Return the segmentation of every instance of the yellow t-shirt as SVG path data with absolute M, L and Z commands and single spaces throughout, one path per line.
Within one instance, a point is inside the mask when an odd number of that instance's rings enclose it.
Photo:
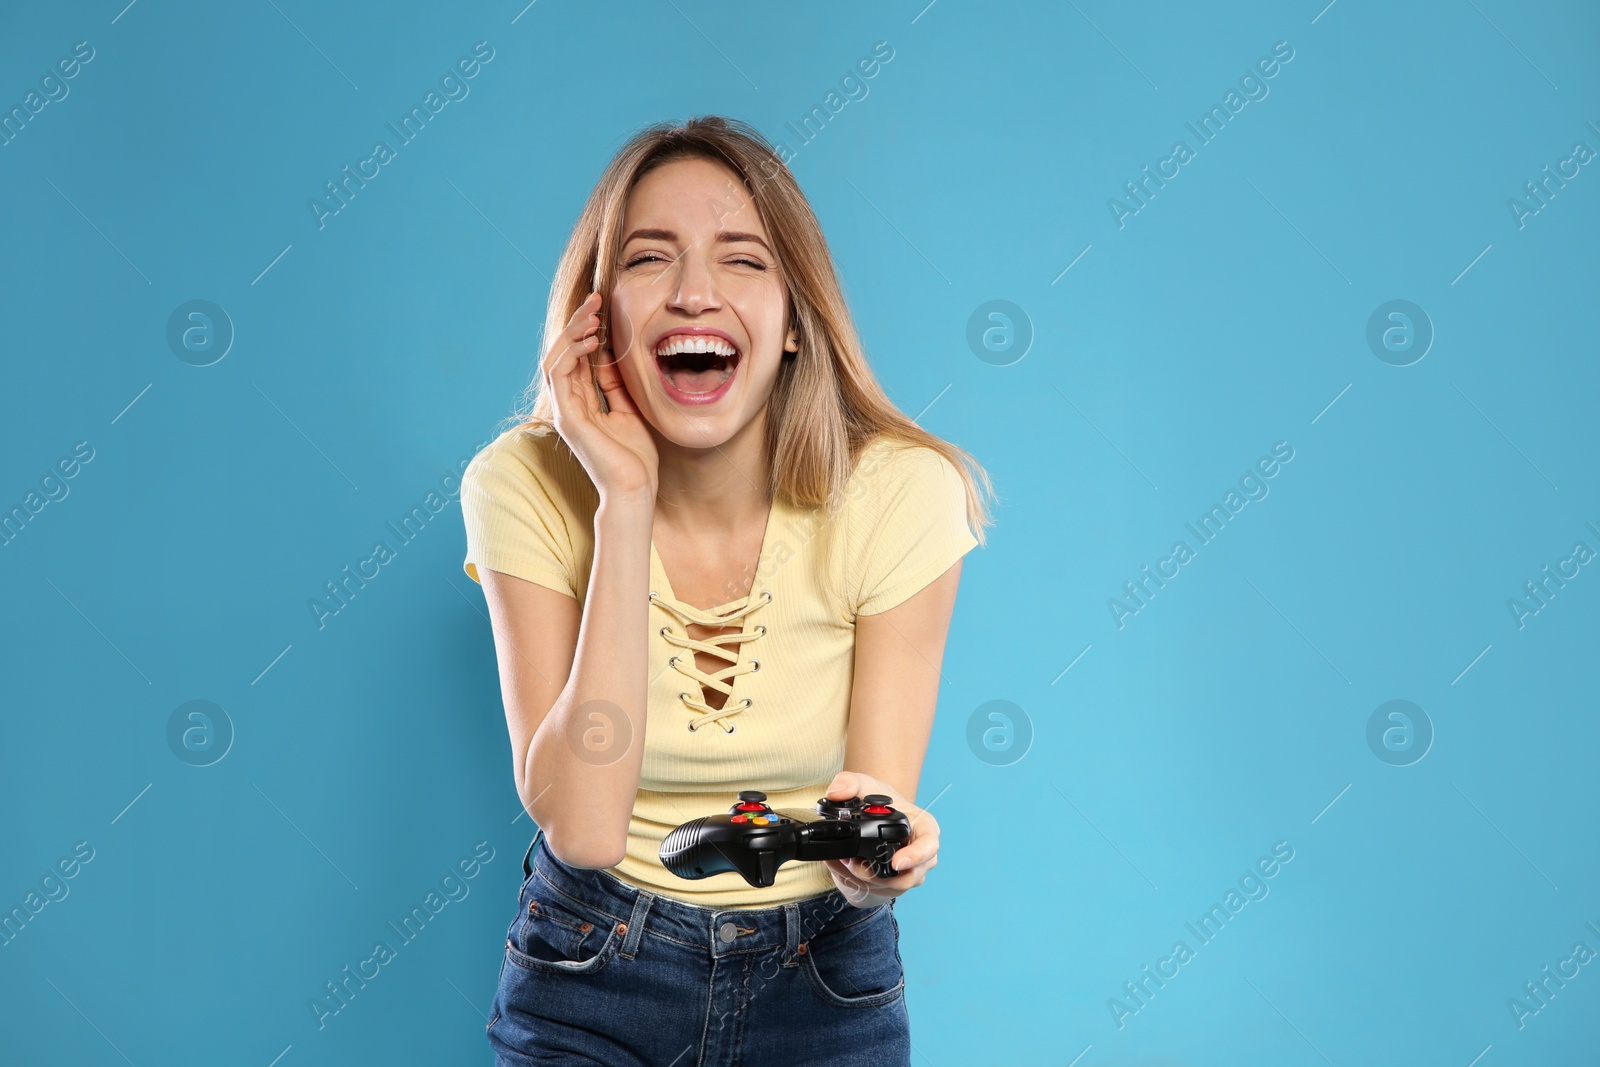
M 778 905 L 822 893 L 835 887 L 825 863 L 785 863 L 769 888 L 753 888 L 734 872 L 691 881 L 672 875 L 659 861 L 659 844 L 673 828 L 696 817 L 729 812 L 740 790 L 762 789 L 770 807 L 813 809 L 843 765 L 853 677 L 856 615 L 887 611 L 926 586 L 978 543 L 968 527 L 964 482 L 954 466 L 935 450 L 880 438 L 864 450 L 837 509 L 795 507 L 782 493 L 773 501 L 751 593 L 706 610 L 677 601 L 652 542 L 648 706 L 640 786 L 631 818 L 625 858 L 609 873 L 658 895 L 710 907 Z M 594 553 L 593 520 L 599 497 L 586 471 L 557 434 L 537 435 L 513 428 L 478 453 L 463 474 L 461 500 L 467 539 L 466 573 L 477 582 L 479 566 L 584 599 Z M 728 663 L 730 692 L 720 712 L 704 703 L 693 650 L 682 645 L 688 623 L 732 614 L 745 635 L 737 664 Z

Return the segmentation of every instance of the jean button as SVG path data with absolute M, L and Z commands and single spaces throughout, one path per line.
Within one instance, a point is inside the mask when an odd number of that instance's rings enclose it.
M 734 923 L 730 921 L 724 923 L 719 929 L 718 934 L 719 938 L 725 943 L 731 943 L 735 938 L 737 934 L 736 928 Z

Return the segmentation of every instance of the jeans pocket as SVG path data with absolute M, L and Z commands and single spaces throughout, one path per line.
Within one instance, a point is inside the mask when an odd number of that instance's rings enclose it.
M 905 984 L 903 964 L 898 951 L 898 927 L 889 904 L 885 903 L 872 909 L 866 917 L 841 927 L 827 927 L 803 944 L 802 969 L 816 993 L 827 1003 L 843 1007 L 876 1007 L 891 1003 L 903 996 Z
M 507 961 L 528 970 L 570 974 L 593 974 L 603 969 L 621 947 L 623 936 L 618 925 L 606 915 L 550 890 L 536 873 L 522 897 L 522 911 L 507 942 Z

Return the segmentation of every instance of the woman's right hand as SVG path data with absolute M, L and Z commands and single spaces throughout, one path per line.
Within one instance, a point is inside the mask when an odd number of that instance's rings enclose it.
M 633 496 L 646 500 L 653 506 L 658 483 L 659 456 L 651 430 L 628 392 L 612 352 L 600 346 L 598 313 L 603 299 L 592 292 L 578 308 L 541 360 L 545 391 L 551 396 L 556 429 L 590 475 L 602 500 Z M 610 410 L 604 412 L 594 385 L 598 382 Z

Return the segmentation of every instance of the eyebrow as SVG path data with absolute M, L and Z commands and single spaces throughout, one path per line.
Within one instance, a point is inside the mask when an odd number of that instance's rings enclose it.
M 759 244 L 771 254 L 775 254 L 765 240 L 757 234 L 737 231 L 720 231 L 716 234 L 715 241 L 720 244 L 747 242 Z M 680 236 L 674 231 L 656 228 L 639 228 L 628 235 L 623 242 L 624 246 L 635 239 L 647 239 L 677 242 Z

